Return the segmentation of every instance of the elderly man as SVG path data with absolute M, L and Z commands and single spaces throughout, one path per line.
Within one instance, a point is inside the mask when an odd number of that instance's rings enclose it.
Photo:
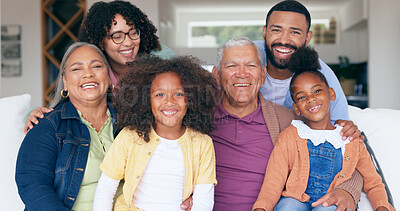
M 290 125 L 291 121 L 297 117 L 292 110 L 271 102 L 263 98 L 259 91 L 265 80 L 266 68 L 262 62 L 262 55 L 259 47 L 247 38 L 231 39 L 217 50 L 217 65 L 213 70 L 213 74 L 221 88 L 221 99 L 219 107 L 215 111 L 216 122 L 215 129 L 210 135 L 214 142 L 216 157 L 216 165 L 218 185 L 215 190 L 215 201 L 214 210 L 218 211 L 235 210 L 241 211 L 246 210 L 251 210 L 253 204 L 256 200 L 262 184 L 269 157 L 280 132 Z M 361 190 L 361 176 L 357 172 L 351 180 L 333 191 L 331 197 L 334 203 L 338 204 L 342 203 L 344 208 L 354 206 L 353 198 L 348 192 L 356 196 Z M 344 132 L 346 136 L 353 134 L 356 128 L 350 123 L 345 126 Z
M 264 41 L 254 41 L 262 50 L 264 64 L 267 64 L 267 72 L 265 84 L 261 88 L 261 92 L 266 99 L 292 109 L 292 100 L 289 91 L 289 83 L 293 74 L 288 68 L 287 65 L 291 56 L 297 49 L 308 45 L 313 35 L 312 31 L 310 31 L 311 17 L 309 12 L 305 6 L 298 2 L 293 0 L 287 0 L 278 3 L 271 8 L 267 14 L 266 19 L 266 24 L 263 29 L 263 33 Z M 321 71 L 327 79 L 329 85 L 335 90 L 337 98 L 331 104 L 331 118 L 333 122 L 340 119 L 349 120 L 347 109 L 348 104 L 339 82 L 331 69 L 320 59 Z

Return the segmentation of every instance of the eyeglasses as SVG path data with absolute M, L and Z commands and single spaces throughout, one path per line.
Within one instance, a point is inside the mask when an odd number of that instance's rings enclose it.
M 110 35 L 109 36 L 115 44 L 120 44 L 124 42 L 126 35 L 132 40 L 137 40 L 140 36 L 140 30 L 138 29 L 131 29 L 130 31 L 126 33 L 122 32 L 117 32 Z

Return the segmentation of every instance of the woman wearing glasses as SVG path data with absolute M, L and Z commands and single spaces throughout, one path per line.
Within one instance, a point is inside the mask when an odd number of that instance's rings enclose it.
M 118 83 L 128 71 L 129 67 L 125 64 L 134 60 L 139 55 L 146 53 L 154 54 L 163 58 L 169 58 L 176 55 L 173 51 L 164 46 L 160 45 L 159 40 L 156 34 L 157 29 L 143 12 L 137 7 L 126 1 L 113 1 L 108 3 L 104 2 L 97 2 L 93 4 L 88 13 L 86 18 L 83 22 L 78 37 L 78 41 L 91 43 L 102 49 L 108 59 L 111 66 L 111 78 L 114 85 L 118 88 Z
M 113 85 L 114 85 L 117 91 L 119 88 L 119 82 L 129 70 L 127 63 L 132 61 L 142 54 L 151 54 L 156 55 L 164 59 L 170 58 L 176 55 L 172 50 L 160 44 L 159 39 L 156 34 L 157 29 L 143 12 L 138 8 L 127 1 L 121 1 L 117 0 L 110 2 L 96 2 L 90 8 L 81 26 L 78 37 L 78 41 L 90 43 L 101 49 L 106 56 L 110 66 L 109 74 Z M 27 117 L 26 123 L 23 132 L 27 133 L 29 129 L 33 128 L 33 125 L 38 123 L 38 118 L 43 118 L 45 113 L 49 112 L 53 109 L 37 107 Z

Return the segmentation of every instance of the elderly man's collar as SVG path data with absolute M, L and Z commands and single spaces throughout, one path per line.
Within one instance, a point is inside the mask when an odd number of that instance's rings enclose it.
M 231 116 L 235 116 L 239 118 L 242 118 L 251 114 L 255 112 L 261 106 L 260 101 L 261 100 L 267 100 L 265 99 L 264 99 L 262 94 L 261 93 L 261 92 L 258 93 L 257 104 L 255 108 L 250 111 L 248 111 L 244 114 L 241 115 L 237 113 L 241 111 L 235 112 L 229 112 L 229 110 L 234 110 L 232 109 L 233 107 L 234 109 L 235 105 L 230 104 L 230 107 L 228 109 L 224 106 L 222 102 L 222 98 L 223 94 L 221 93 L 224 91 L 220 90 L 219 93 L 219 105 L 216 109 L 214 113 L 215 118 L 222 118 L 229 115 Z M 241 109 L 239 106 L 238 109 Z M 251 105 L 249 104 L 249 106 L 253 106 Z

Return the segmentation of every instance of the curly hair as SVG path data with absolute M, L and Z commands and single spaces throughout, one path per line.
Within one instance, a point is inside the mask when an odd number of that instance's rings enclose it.
M 325 76 L 319 70 L 321 67 L 319 61 L 319 57 L 317 52 L 311 47 L 305 47 L 300 48 L 292 55 L 288 65 L 288 69 L 293 72 L 294 72 L 294 74 L 290 82 L 289 89 L 293 100 L 293 84 L 297 78 L 301 75 L 305 73 L 308 73 L 313 75 L 318 78 L 329 87 L 329 85 Z
M 114 106 L 117 110 L 118 127 L 122 128 L 126 127 L 132 130 L 136 130 L 138 135 L 148 142 L 149 140 L 149 134 L 151 127 L 155 127 L 155 120 L 152 112 L 150 100 L 150 89 L 153 81 L 157 75 L 168 72 L 175 72 L 180 78 L 186 99 L 187 111 L 182 121 L 182 124 L 199 132 L 207 134 L 212 131 L 214 118 L 213 113 L 217 103 L 217 84 L 211 73 L 204 69 L 200 64 L 199 60 L 190 56 L 175 57 L 171 59 L 167 60 L 155 56 L 145 55 L 130 64 L 131 70 L 121 81 L 121 88 L 114 101 Z
M 319 57 L 317 52 L 312 47 L 308 46 L 304 47 L 302 47 L 297 50 L 292 56 L 288 64 L 288 69 L 293 73 L 306 71 L 309 70 L 314 70 L 316 71 L 321 68 L 319 61 Z
M 157 51 L 161 49 L 158 36 L 155 34 L 157 30 L 153 24 L 141 10 L 129 2 L 117 0 L 108 3 L 100 1 L 93 4 L 90 8 L 85 19 L 83 21 L 80 27 L 78 37 L 78 41 L 91 43 L 102 49 L 102 41 L 106 38 L 114 20 L 116 14 L 121 14 L 127 22 L 127 24 L 140 30 L 140 45 L 138 54 L 145 53 L 149 53 L 153 50 Z

